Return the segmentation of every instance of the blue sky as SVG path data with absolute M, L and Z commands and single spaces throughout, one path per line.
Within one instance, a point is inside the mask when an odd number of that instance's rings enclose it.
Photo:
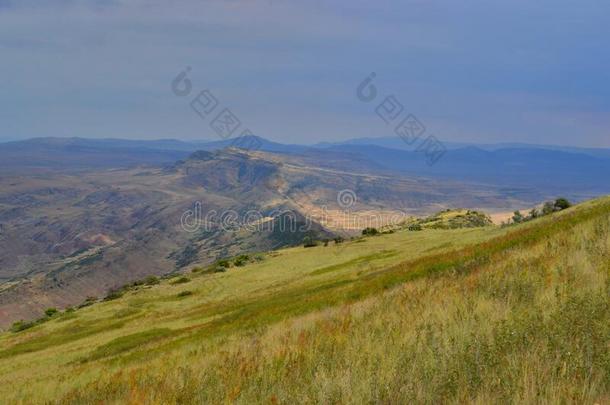
M 393 95 L 425 124 L 429 132 L 446 141 L 515 142 L 610 147 L 610 46 L 609 1 L 488 1 L 380 1 L 182 0 L 0 1 L 0 140 L 47 136 L 116 137 L 140 139 L 174 138 L 185 139 L 218 139 L 208 123 L 189 108 L 189 101 L 199 90 L 210 89 L 223 107 L 228 107 L 253 133 L 281 142 L 308 143 L 374 136 L 392 136 L 392 130 L 374 113 L 375 105 L 358 101 L 355 88 L 371 71 L 376 73 L 375 85 L 381 96 Z M 173 95 L 170 82 L 188 65 L 194 93 L 184 97 Z

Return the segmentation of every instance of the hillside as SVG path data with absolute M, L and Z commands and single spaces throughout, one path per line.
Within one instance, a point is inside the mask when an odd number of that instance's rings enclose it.
M 465 402 L 576 403 L 604 403 L 610 399 L 610 198 L 600 198 L 518 226 L 404 231 L 312 248 L 295 247 L 269 252 L 220 272 L 198 271 L 153 285 L 133 286 L 122 297 L 53 315 L 45 322 L 21 332 L 7 332 L 0 335 L 0 396 L 9 403 L 117 403 L 358 403 Z
M 493 224 L 489 216 L 483 213 L 474 210 L 458 209 L 448 209 L 430 216 L 408 222 L 408 227 L 411 229 L 445 229 L 468 228 L 480 227 L 485 226 L 489 226 Z

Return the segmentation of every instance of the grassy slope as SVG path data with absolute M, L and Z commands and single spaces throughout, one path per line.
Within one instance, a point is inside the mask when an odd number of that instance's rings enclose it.
M 342 402 L 462 401 L 468 399 L 481 402 L 563 400 L 570 402 L 609 401 L 610 379 L 609 228 L 610 199 L 602 199 L 517 227 L 411 232 L 400 232 L 336 246 L 286 249 L 269 255 L 265 261 L 219 274 L 195 276 L 189 284 L 159 286 L 131 293 L 118 300 L 88 307 L 18 334 L 0 335 L 0 396 L 15 402 L 58 400 L 68 403 L 100 400 L 163 403 L 203 401 L 214 402 Z M 194 295 L 178 298 L 178 292 L 192 290 Z

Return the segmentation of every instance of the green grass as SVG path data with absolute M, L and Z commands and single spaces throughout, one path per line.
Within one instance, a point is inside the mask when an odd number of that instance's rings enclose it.
M 419 225 L 420 228 L 426 229 L 452 229 L 461 228 L 491 226 L 492 222 L 488 215 L 472 210 L 458 209 L 456 210 L 446 210 L 426 218 L 414 220 L 410 225 Z
M 105 344 L 98 347 L 87 357 L 81 360 L 83 362 L 97 360 L 117 355 L 138 347 L 141 347 L 167 336 L 171 335 L 172 331 L 166 328 L 161 329 L 153 329 L 125 336 L 119 337 Z
M 610 399 L 610 274 L 610 198 L 586 203 L 554 215 L 509 228 L 492 227 L 448 230 L 400 231 L 336 245 L 286 249 L 267 254 L 264 261 L 251 262 L 222 273 L 192 272 L 186 296 L 183 285 L 166 280 L 149 288 L 130 291 L 120 298 L 95 304 L 21 332 L 0 334 L 0 395 L 11 403 L 105 403 L 120 402 L 143 403 L 405 403 L 522 402 L 604 403 Z
M 364 264 L 376 260 L 396 256 L 398 252 L 394 251 L 382 251 L 382 252 L 366 255 L 350 260 L 346 262 L 324 267 L 319 269 L 317 269 L 310 273 L 313 276 L 327 273 L 332 272 L 343 269 L 349 268 L 354 266 Z
M 39 333 L 30 339 L 26 339 L 6 349 L 0 351 L 0 359 L 11 357 L 19 354 L 35 352 L 65 344 L 108 331 L 122 328 L 126 322 L 120 321 L 117 322 L 103 319 L 86 322 L 72 322 L 70 325 L 46 334 Z

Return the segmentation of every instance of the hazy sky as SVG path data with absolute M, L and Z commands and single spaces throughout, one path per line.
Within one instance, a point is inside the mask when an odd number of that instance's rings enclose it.
M 610 147 L 610 4 L 607 0 L 413 1 L 353 0 L 331 1 L 303 0 L 299 1 L 105 0 L 58 1 L 0 0 L 0 139 L 52 136 L 206 139 L 218 139 L 209 124 L 213 117 L 200 118 L 188 104 L 201 90 L 209 89 L 219 102 L 219 109 L 227 107 L 254 133 L 281 142 L 308 143 L 368 136 L 392 136 L 392 130 L 373 112 L 378 103 L 391 94 L 424 123 L 429 132 L 446 141 L 521 142 Z M 356 86 L 373 71 L 379 98 L 369 104 L 356 98 Z M 171 81 L 189 65 L 192 90 L 191 95 L 178 97 L 171 90 Z

